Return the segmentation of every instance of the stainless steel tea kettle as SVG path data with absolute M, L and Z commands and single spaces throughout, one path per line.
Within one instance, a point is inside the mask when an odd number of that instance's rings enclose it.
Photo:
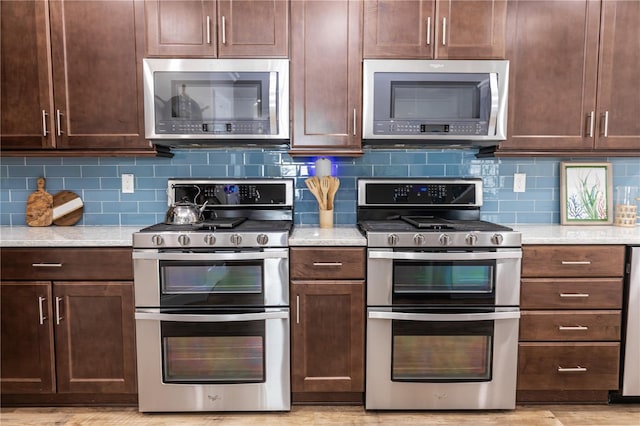
M 190 202 L 185 198 L 181 201 L 175 203 L 170 206 L 166 214 L 164 223 L 171 225 L 178 225 L 197 224 L 201 222 L 203 212 L 207 203 L 207 201 L 199 208 L 197 204 Z

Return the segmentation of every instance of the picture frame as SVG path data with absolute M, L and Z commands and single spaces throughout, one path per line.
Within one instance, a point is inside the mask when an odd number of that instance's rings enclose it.
M 608 162 L 560 162 L 560 203 L 561 225 L 611 225 L 613 221 L 612 164 Z

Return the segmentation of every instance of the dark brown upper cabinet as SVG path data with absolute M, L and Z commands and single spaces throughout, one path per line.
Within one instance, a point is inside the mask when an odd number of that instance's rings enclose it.
M 322 1 L 291 1 L 291 66 L 290 70 L 292 117 L 291 155 L 318 155 L 322 154 L 352 156 L 362 155 L 361 145 L 362 117 L 362 58 L 361 37 L 363 0 L 326 0 Z
M 209 57 L 232 58 L 288 57 L 289 0 L 203 0 L 199 1 L 157 0 L 145 0 L 145 11 L 147 30 L 147 56 Z
M 376 0 L 365 1 L 363 53 L 365 58 L 447 59 L 504 59 L 505 49 L 506 0 L 416 0 L 410 1 Z
M 142 87 L 142 60 L 144 47 L 142 29 L 143 7 L 139 1 L 29 1 L 0 1 L 1 30 L 2 94 L 2 111 L 0 142 L 4 155 L 84 155 L 89 152 L 93 155 L 135 155 L 155 152 L 144 138 Z
M 501 143 L 497 155 L 534 155 L 635 156 L 640 154 L 640 85 L 638 77 L 640 70 L 640 38 L 637 31 L 640 26 L 640 3 L 626 1 L 569 0 L 551 2 L 529 1 L 510 2 L 508 7 L 507 54 L 510 63 L 508 139 Z

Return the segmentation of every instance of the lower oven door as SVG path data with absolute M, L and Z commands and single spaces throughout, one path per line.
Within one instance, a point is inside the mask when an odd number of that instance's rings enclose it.
M 460 309 L 452 313 L 423 309 L 371 308 L 367 311 L 366 409 L 511 409 L 515 407 L 519 313 L 519 308 L 495 308 L 489 312 L 467 311 Z
M 210 311 L 203 313 L 171 313 L 158 309 L 137 309 L 135 314 L 137 343 L 139 410 L 143 412 L 196 411 L 249 411 L 290 410 L 289 308 L 263 308 L 231 313 Z

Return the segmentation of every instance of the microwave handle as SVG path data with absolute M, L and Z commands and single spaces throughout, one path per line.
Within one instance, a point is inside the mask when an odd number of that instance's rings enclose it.
M 270 134 L 278 134 L 277 123 L 277 111 L 278 79 L 278 72 L 274 71 L 269 73 L 269 110 L 270 130 L 271 128 Z
M 490 88 L 491 104 L 488 127 L 488 133 L 491 135 L 495 135 L 496 131 L 498 110 L 500 101 L 499 96 L 499 90 L 498 86 L 497 73 L 489 73 L 489 84 Z

